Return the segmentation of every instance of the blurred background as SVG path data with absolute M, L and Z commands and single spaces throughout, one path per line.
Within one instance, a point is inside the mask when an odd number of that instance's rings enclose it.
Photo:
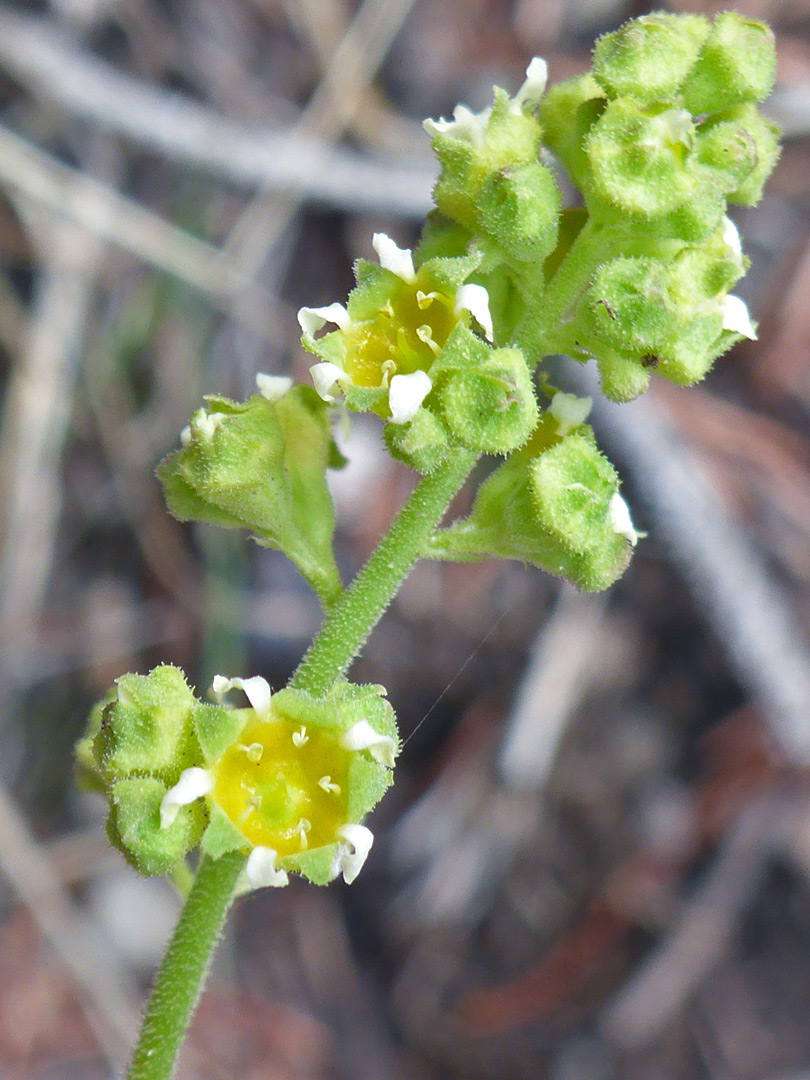
M 640 403 L 595 410 L 597 436 L 622 473 L 636 523 L 649 533 L 623 580 L 604 596 L 581 596 L 521 564 L 419 565 L 353 670 L 353 678 L 386 684 L 406 740 L 395 787 L 373 817 L 377 843 L 357 884 L 319 889 L 297 882 L 244 899 L 233 910 L 179 1075 L 200 1080 L 513 1080 L 807 1080 L 810 1076 L 810 362 L 810 1 L 744 0 L 737 9 L 772 22 L 778 34 L 779 82 L 767 109 L 787 133 L 783 158 L 759 208 L 734 215 L 753 265 L 740 290 L 760 323 L 760 341 L 735 349 L 701 387 L 684 391 L 660 384 Z M 594 37 L 656 6 L 617 0 L 54 0 L 0 5 L 0 1072 L 4 1080 L 93 1080 L 114 1075 L 132 1041 L 143 996 L 180 904 L 164 881 L 140 879 L 104 842 L 102 801 L 73 790 L 71 750 L 91 705 L 118 674 L 176 662 L 202 693 L 214 673 L 259 674 L 282 686 L 318 626 L 319 609 L 290 564 L 233 533 L 180 526 L 166 515 L 153 471 L 207 391 L 246 396 L 258 370 L 307 378 L 295 310 L 343 299 L 375 229 L 411 245 L 428 204 L 434 167 L 420 119 L 487 104 L 493 82 L 516 89 L 533 54 L 546 56 L 554 80 L 585 69 Z M 413 482 L 383 455 L 377 425 L 360 417 L 343 443 L 350 465 L 334 478 L 340 564 L 347 578 L 363 562 Z M 682 0 L 669 9 L 712 13 L 728 5 Z

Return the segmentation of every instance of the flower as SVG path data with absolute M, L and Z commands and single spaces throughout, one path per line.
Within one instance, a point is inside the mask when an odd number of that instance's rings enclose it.
M 469 282 L 450 287 L 445 279 L 439 281 L 430 260 L 416 270 L 411 250 L 401 248 L 384 233 L 375 233 L 372 242 L 380 264 L 368 268 L 346 307 L 337 303 L 318 308 L 302 307 L 298 313 L 304 346 L 321 358 L 309 372 L 318 395 L 331 405 L 342 392 L 351 408 L 378 408 L 377 398 L 391 423 L 401 425 L 411 421 L 432 389 L 431 367 L 453 329 L 460 323 L 466 326 L 474 319 L 490 342 L 494 337 L 487 290 L 481 285 Z M 338 329 L 316 337 L 329 322 Z M 365 398 L 352 391 L 366 392 Z

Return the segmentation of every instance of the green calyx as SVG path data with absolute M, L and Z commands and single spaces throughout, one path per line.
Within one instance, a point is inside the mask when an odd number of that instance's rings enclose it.
M 335 458 L 327 409 L 311 388 L 296 386 L 271 400 L 257 393 L 241 404 L 219 396 L 208 397 L 206 408 L 198 410 L 192 418 L 182 448 L 165 459 L 157 469 L 169 510 L 178 520 L 206 522 L 222 526 L 248 529 L 260 544 L 286 552 L 326 605 L 340 594 L 341 586 L 332 550 L 334 514 L 324 472 Z

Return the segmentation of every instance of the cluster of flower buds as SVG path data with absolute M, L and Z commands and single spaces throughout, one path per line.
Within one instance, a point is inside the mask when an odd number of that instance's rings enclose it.
M 109 801 L 108 834 L 111 841 L 142 874 L 168 873 L 196 847 L 214 859 L 234 850 L 246 854 L 247 886 L 284 885 L 293 871 L 320 885 L 340 875 L 349 883 L 357 876 L 372 844 L 372 833 L 360 822 L 389 787 L 398 746 L 395 718 L 381 687 L 338 683 L 323 699 L 289 688 L 273 694 L 264 678 L 213 679 L 213 705 L 197 700 L 177 667 L 160 666 L 146 676 L 124 675 L 94 713 L 90 731 L 77 750 L 84 785 L 105 792 Z M 224 703 L 225 694 L 240 690 L 250 705 L 238 708 Z

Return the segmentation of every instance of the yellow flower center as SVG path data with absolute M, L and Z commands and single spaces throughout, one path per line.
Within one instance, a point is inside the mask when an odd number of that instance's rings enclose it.
M 211 796 L 242 834 L 255 845 L 269 846 L 283 856 L 335 842 L 337 828 L 346 822 L 347 773 L 350 754 L 339 746 L 333 734 L 278 718 L 262 721 L 257 718 L 246 725 L 238 742 L 229 748 L 213 767 L 214 785 Z
M 454 298 L 429 287 L 418 275 L 413 283 L 400 282 L 386 303 L 372 319 L 353 323 L 344 334 L 344 369 L 357 386 L 376 387 L 387 384 L 394 374 L 409 374 L 419 370 L 428 371 L 436 355 L 459 320 L 454 311 Z

